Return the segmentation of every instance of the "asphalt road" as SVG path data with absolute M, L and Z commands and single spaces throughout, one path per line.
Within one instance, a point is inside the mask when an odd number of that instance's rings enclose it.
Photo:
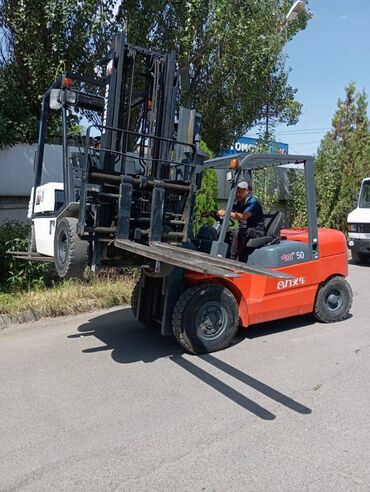
M 352 316 L 341 323 L 328 325 L 317 324 L 308 316 L 256 326 L 240 334 L 235 345 L 225 351 L 201 357 L 184 354 L 174 340 L 161 338 L 159 333 L 144 328 L 135 322 L 129 309 L 117 309 L 73 317 L 48 320 L 9 328 L 0 332 L 0 491 L 105 491 L 109 490 L 136 491 L 311 491 L 370 490 L 370 267 L 351 266 L 349 279 L 354 292 Z

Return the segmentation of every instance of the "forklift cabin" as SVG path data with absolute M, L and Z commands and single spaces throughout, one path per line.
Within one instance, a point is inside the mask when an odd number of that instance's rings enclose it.
M 168 245 L 158 242 L 151 243 L 149 257 L 176 266 L 178 257 L 185 262 L 191 261 L 192 265 L 181 269 L 176 267 L 167 277 L 154 279 L 143 274 L 134 292 L 133 299 L 133 310 L 138 320 L 147 325 L 154 320 L 161 322 L 162 334 L 167 335 L 174 333 L 180 344 L 189 351 L 195 353 L 210 352 L 228 346 L 239 326 L 246 327 L 254 324 L 312 312 L 318 321 L 331 322 L 344 320 L 352 304 L 352 291 L 345 278 L 348 274 L 346 243 L 343 233 L 332 229 L 318 228 L 317 224 L 314 176 L 314 160 L 312 156 L 290 155 L 258 154 L 237 154 L 233 159 L 222 157 L 206 161 L 203 166 L 213 168 L 224 168 L 229 166 L 231 189 L 223 219 L 219 221 L 218 237 L 209 244 L 208 253 L 199 246 L 203 243 L 195 238 L 184 248 L 173 249 Z M 303 167 L 308 225 L 304 228 L 280 228 L 277 221 L 271 229 L 275 231 L 272 235 L 250 240 L 246 245 L 250 250 L 246 263 L 227 259 L 228 244 L 225 240 L 238 182 L 246 174 L 259 169 L 296 165 Z M 199 272 L 198 263 L 229 269 L 229 273 Z M 116 244 L 126 248 L 125 242 L 117 238 Z M 163 253 L 171 252 L 171 258 L 164 258 Z

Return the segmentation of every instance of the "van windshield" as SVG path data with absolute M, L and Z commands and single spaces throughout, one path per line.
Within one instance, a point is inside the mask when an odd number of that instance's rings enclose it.
M 365 183 L 364 181 L 362 188 L 359 203 L 359 207 L 362 208 L 370 208 L 370 181 L 366 181 Z

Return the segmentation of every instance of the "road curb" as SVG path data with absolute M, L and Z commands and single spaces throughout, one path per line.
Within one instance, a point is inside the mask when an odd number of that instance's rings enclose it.
M 19 324 L 36 321 L 42 318 L 42 316 L 36 313 L 34 313 L 30 311 L 26 311 L 26 312 L 21 313 L 16 316 L 4 315 L 0 315 L 0 330 L 2 330 L 8 327 L 9 325 L 14 324 Z

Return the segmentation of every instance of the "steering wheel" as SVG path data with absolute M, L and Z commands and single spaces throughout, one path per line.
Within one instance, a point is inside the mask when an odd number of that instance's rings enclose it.
M 201 215 L 203 217 L 208 217 L 212 218 L 221 224 L 224 222 L 224 218 L 219 216 L 218 211 L 204 211 L 206 212 L 202 212 Z M 236 221 L 230 217 L 229 221 L 231 226 L 233 227 L 234 226 Z

